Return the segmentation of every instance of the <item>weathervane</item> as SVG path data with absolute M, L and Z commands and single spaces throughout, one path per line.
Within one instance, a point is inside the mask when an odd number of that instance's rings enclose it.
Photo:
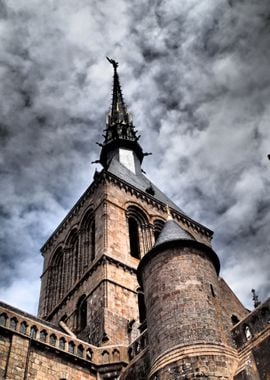
M 118 66 L 119 66 L 119 63 L 112 59 L 106 56 L 107 60 L 112 64 L 115 71 L 116 71 Z

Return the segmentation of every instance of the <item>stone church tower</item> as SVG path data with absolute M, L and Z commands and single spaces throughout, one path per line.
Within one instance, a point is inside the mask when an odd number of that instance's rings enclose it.
M 270 299 L 251 312 L 246 310 L 219 274 L 220 262 L 211 245 L 212 231 L 190 218 L 169 199 L 142 172 L 141 165 L 145 155 L 131 117 L 124 102 L 115 61 L 108 58 L 114 69 L 112 105 L 107 117 L 99 161 L 104 169 L 95 173 L 93 182 L 78 201 L 41 249 L 44 260 L 38 317 L 31 316 L 0 302 L 0 331 L 3 337 L 0 341 L 0 379 L 64 380 L 79 379 L 164 380 L 171 379 L 270 380 Z

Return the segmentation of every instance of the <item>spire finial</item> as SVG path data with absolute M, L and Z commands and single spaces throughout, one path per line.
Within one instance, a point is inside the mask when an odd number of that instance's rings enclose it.
M 170 209 L 168 203 L 166 206 L 167 218 L 167 222 L 169 220 L 173 220 Z

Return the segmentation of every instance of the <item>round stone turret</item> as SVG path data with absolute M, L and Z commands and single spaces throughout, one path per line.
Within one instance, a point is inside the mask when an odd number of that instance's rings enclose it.
M 151 366 L 151 371 L 149 379 L 200 379 L 204 378 L 215 379 L 220 375 L 224 379 L 232 379 L 231 375 L 235 369 L 234 356 L 235 352 L 223 340 L 223 330 L 219 323 L 219 303 L 217 299 L 218 287 L 219 258 L 211 248 L 195 240 L 189 233 L 185 231 L 173 220 L 168 220 L 165 225 L 155 245 L 142 259 L 138 268 L 138 279 L 144 291 L 146 309 Z M 208 377 L 200 377 L 200 373 L 204 373 Z M 180 374 L 184 377 L 175 377 Z

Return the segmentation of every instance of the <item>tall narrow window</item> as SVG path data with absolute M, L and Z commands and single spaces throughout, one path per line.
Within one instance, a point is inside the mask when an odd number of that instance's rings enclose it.
M 91 260 L 92 262 L 95 258 L 95 220 L 93 220 L 90 227 L 90 231 L 91 243 L 90 242 L 91 250 Z
M 95 258 L 96 243 L 95 230 L 95 219 L 93 209 L 90 209 L 85 215 L 82 221 L 81 226 L 81 244 L 82 250 L 80 255 L 81 257 L 81 271 L 82 273 L 89 268 L 89 267 Z
M 139 235 L 138 224 L 136 220 L 134 218 L 130 217 L 128 219 L 129 236 L 130 246 L 130 252 L 131 256 L 139 259 L 140 257 L 140 252 Z
M 65 280 L 64 276 L 64 272 L 63 251 L 61 247 L 56 250 L 56 251 L 53 255 L 49 271 L 48 290 L 49 294 L 48 295 L 48 307 L 50 311 L 57 303 L 65 293 L 64 280 Z
M 139 315 L 139 319 L 140 323 L 143 323 L 146 319 L 146 311 L 144 298 L 144 294 L 140 289 L 138 292 L 138 299 Z
M 86 327 L 87 323 L 87 300 L 85 295 L 82 295 L 79 299 L 78 303 L 77 304 L 77 330 L 80 331 L 84 329 Z

